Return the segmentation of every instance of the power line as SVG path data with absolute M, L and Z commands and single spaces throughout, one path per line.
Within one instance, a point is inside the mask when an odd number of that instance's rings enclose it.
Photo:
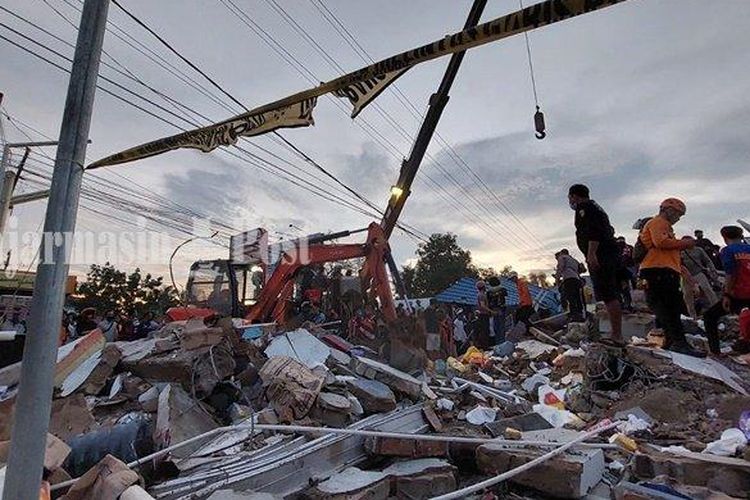
M 233 14 L 258 36 L 288 64 L 294 68 L 305 78 L 314 84 L 318 80 L 315 74 L 285 48 L 269 33 L 259 25 L 245 12 L 231 0 L 220 0 Z M 451 198 L 451 194 L 438 182 L 425 173 L 428 180 L 437 190 L 441 197 L 461 213 L 469 212 L 472 218 L 466 220 L 470 223 L 483 225 L 485 229 L 502 237 L 504 236 L 475 213 L 459 200 Z M 403 157 L 393 144 L 378 133 L 392 149 L 396 151 L 395 157 L 399 160 Z M 328 96 L 341 108 L 343 104 L 335 98 Z M 348 117 L 348 110 L 342 110 Z M 518 240 L 523 244 L 524 240 Z M 342 68 L 337 68 L 343 72 Z
M 345 71 L 341 66 L 304 28 L 275 0 L 265 0 L 267 4 L 289 24 L 300 35 L 314 48 L 333 69 L 343 74 Z M 478 207 L 480 213 L 484 212 L 489 219 L 495 221 L 508 230 L 517 243 L 528 248 L 534 250 L 525 239 L 517 235 L 505 222 L 498 218 L 496 214 L 474 197 L 448 170 L 442 163 L 428 154 L 427 156 L 443 174 L 455 184 L 462 193 Z M 399 123 L 390 116 L 377 102 L 370 104 L 409 141 L 413 140 Z M 493 232 L 508 237 L 506 232 L 501 233 L 493 227 Z M 476 212 L 471 211 L 472 215 L 476 216 Z M 231 3 L 233 0 L 225 0 Z
M 436 131 L 436 137 L 454 159 L 478 182 L 485 194 L 490 196 L 517 223 L 526 234 L 537 242 L 542 249 L 547 245 L 539 239 L 537 234 L 530 230 L 508 205 L 486 183 L 476 172 L 459 154 L 452 145 L 445 140 L 440 133 Z M 320 0 L 309 0 L 321 15 L 345 41 L 366 65 L 375 62 L 369 53 L 357 40 L 342 21 Z M 400 102 L 409 110 L 416 119 L 421 120 L 418 110 L 404 93 L 400 89 L 395 83 L 388 87 Z
M 99 86 L 104 92 L 117 98 L 129 105 L 133 106 L 170 125 L 182 130 L 184 129 L 156 114 L 147 110 L 131 101 L 116 94 L 108 89 Z M 63 71 L 68 71 L 67 69 L 43 56 L 26 47 L 20 45 L 7 38 L 0 35 L 0 39 L 2 39 L 40 59 L 54 66 Z M 254 162 L 249 162 L 247 158 L 244 158 L 235 154 L 230 155 L 259 168 L 261 166 Z M 65 58 L 65 56 L 56 51 L 45 46 L 45 48 L 56 54 L 59 57 Z M 243 153 L 253 155 L 246 150 L 239 148 Z M 265 162 L 268 162 L 254 154 L 255 158 Z M 322 195 L 323 198 L 331 200 L 329 196 Z M 267 172 L 277 175 L 273 171 L 266 169 Z M 301 187 L 305 187 L 301 184 L 295 183 Z M 316 187 L 311 185 L 310 187 L 314 188 Z M 321 193 L 313 193 L 316 194 L 321 195 Z M 405 231 L 410 232 L 407 228 Z M 350 204 L 348 208 L 352 208 Z M 39 45 L 43 45 L 36 42 Z M 306 187 L 309 191 L 309 187 Z

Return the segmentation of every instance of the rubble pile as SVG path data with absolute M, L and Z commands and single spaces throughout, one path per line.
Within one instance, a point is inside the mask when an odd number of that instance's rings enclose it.
M 267 325 L 245 325 L 240 319 L 192 320 L 170 323 L 147 340 L 107 343 L 98 329 L 59 350 L 45 474 L 54 494 L 69 498 L 231 499 L 236 498 L 430 498 L 457 492 L 455 498 L 485 498 L 471 486 L 504 475 L 490 490 L 515 498 L 720 498 L 745 498 L 750 488 L 750 395 L 750 367 L 729 359 L 696 359 L 662 350 L 648 342 L 653 323 L 640 312 L 626 319 L 632 340 L 624 350 L 596 340 L 597 325 L 551 321 L 535 324 L 523 338 L 483 351 L 473 347 L 455 356 L 429 360 L 402 330 L 381 348 L 357 346 L 319 327 L 286 331 Z M 0 463 L 7 457 L 19 365 L 0 369 L 3 399 L 0 404 Z M 421 361 L 406 370 L 408 359 Z

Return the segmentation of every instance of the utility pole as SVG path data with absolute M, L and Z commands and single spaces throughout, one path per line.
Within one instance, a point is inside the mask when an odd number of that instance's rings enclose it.
M 85 0 L 63 116 L 43 234 L 31 309 L 30 324 L 23 357 L 18 395 L 16 401 L 10 451 L 4 489 L 3 500 L 38 500 L 50 416 L 59 329 L 61 325 L 64 290 L 69 268 L 68 260 L 73 242 L 76 218 L 103 40 L 105 31 L 109 0 Z
M 12 195 L 18 180 L 18 174 L 9 169 L 10 165 L 11 149 L 16 148 L 24 148 L 27 150 L 26 155 L 28 155 L 29 148 L 35 147 L 56 146 L 59 141 L 42 141 L 38 142 L 30 142 L 6 143 L 3 149 L 2 159 L 0 161 L 0 171 L 2 174 L 0 188 L 0 238 L 2 238 L 8 218 L 10 214 Z

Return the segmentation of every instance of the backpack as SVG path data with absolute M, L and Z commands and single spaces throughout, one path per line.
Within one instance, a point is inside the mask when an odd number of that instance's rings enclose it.
M 641 234 L 639 233 L 638 237 L 634 246 L 633 254 L 632 256 L 634 261 L 637 265 L 641 264 L 647 255 L 649 250 L 643 242 L 641 238 Z

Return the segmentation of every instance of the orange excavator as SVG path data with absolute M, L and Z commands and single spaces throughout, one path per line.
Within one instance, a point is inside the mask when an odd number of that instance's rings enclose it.
M 430 97 L 428 110 L 423 120 L 409 156 L 402 163 L 397 184 L 392 187 L 389 201 L 380 223 L 373 222 L 365 229 L 322 235 L 316 235 L 294 242 L 271 262 L 260 260 L 238 262 L 232 259 L 195 262 L 191 267 L 186 292 L 188 307 L 171 308 L 167 315 L 174 320 L 218 314 L 244 318 L 254 323 L 275 322 L 283 325 L 290 316 L 297 273 L 305 266 L 316 266 L 326 263 L 359 258 L 365 259 L 359 274 L 363 295 L 371 300 L 377 299 L 384 318 L 389 322 L 397 320 L 391 286 L 386 269 L 387 264 L 397 289 L 404 293 L 396 265 L 391 255 L 388 241 L 397 224 L 414 180 L 443 111 L 449 99 L 449 92 L 465 54 L 461 52 L 452 56 L 437 91 Z M 475 0 L 463 29 L 468 29 L 477 25 L 487 0 Z M 367 231 L 367 240 L 362 244 L 333 244 L 325 242 Z

